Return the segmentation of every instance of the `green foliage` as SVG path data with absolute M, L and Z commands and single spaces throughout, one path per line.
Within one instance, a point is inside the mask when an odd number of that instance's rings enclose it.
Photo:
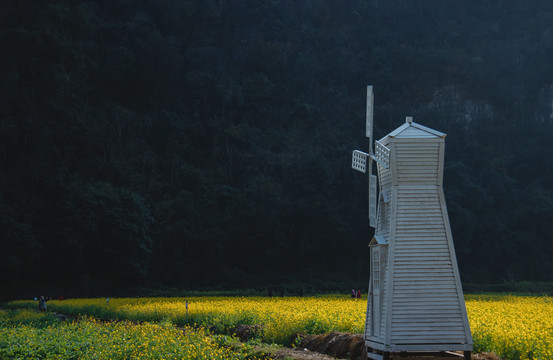
M 40 258 L 39 244 L 36 240 L 32 231 L 32 226 L 27 223 L 20 223 L 21 216 L 11 207 L 3 202 L 0 194 L 0 238 L 4 239 L 0 244 L 0 281 L 7 282 L 11 280 L 10 277 L 14 277 L 17 279 L 25 278 L 29 273 L 33 273 L 32 269 Z
M 123 1 L 93 2 L 56 0 L 38 3 L 19 1 L 5 6 L 0 15 L 0 52 L 4 55 L 0 75 L 0 277 L 9 291 L 29 295 L 34 287 L 74 294 L 94 294 L 119 291 L 122 287 L 241 288 L 291 283 L 308 284 L 323 278 L 325 283 L 364 282 L 368 273 L 366 250 L 366 181 L 349 169 L 351 149 L 364 146 L 364 85 L 375 85 L 375 135 L 377 139 L 400 125 L 405 115 L 414 115 L 417 122 L 448 133 L 444 184 L 462 277 L 471 283 L 526 280 L 551 281 L 553 248 L 550 241 L 553 167 L 549 158 L 553 125 L 550 120 L 553 76 L 550 60 L 553 53 L 550 3 L 458 1 L 431 2 L 377 1 L 337 2 L 253 1 Z
M 95 359 L 99 358 L 126 359 L 130 358 L 137 359 L 248 359 L 255 358 L 251 348 L 234 346 L 226 337 L 211 337 L 205 329 L 193 329 L 189 327 L 179 329 L 161 324 L 146 324 L 138 325 L 125 322 L 111 323 L 103 323 L 91 318 L 85 318 L 74 322 L 59 322 L 51 324 L 47 327 L 38 326 L 34 323 L 24 324 L 12 319 L 15 325 L 11 325 L 0 321 L 0 358 L 15 358 L 38 359 L 46 358 L 67 359 Z
M 36 327 L 45 327 L 57 323 L 58 319 L 50 313 L 46 313 L 38 312 L 35 306 L 35 309 L 16 308 L 4 310 L 0 310 L 0 327 L 4 326 L 13 325 L 28 325 Z

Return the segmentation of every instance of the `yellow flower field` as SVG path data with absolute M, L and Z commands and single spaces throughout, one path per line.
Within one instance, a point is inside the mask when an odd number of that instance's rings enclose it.
M 234 326 L 241 324 L 264 324 L 263 333 L 258 335 L 266 342 L 289 345 L 293 342 L 295 334 L 300 333 L 318 334 L 333 331 L 339 331 L 351 333 L 362 333 L 365 319 L 366 299 L 355 300 L 345 296 L 299 297 L 278 298 L 258 297 L 209 297 L 114 299 L 107 304 L 105 299 L 83 299 L 59 301 L 52 301 L 47 304 L 49 310 L 67 314 L 88 314 L 99 318 L 124 319 L 141 322 L 150 321 L 163 321 L 182 326 L 187 325 L 191 326 L 200 325 L 210 328 L 217 333 L 229 333 Z M 484 296 L 468 295 L 465 300 L 474 342 L 474 352 L 493 351 L 505 359 L 553 359 L 553 300 L 547 297 L 499 296 Z M 34 301 L 10 302 L 7 306 L 20 307 L 37 307 Z
M 146 323 L 139 325 L 123 322 L 106 323 L 86 317 L 74 322 L 53 322 L 37 323 L 32 320 L 40 320 L 41 313 L 30 317 L 18 313 L 9 317 L 5 314 L 0 313 L 0 359 L 81 359 L 85 360 L 106 359 L 165 359 L 224 360 L 228 359 L 239 360 L 255 360 L 259 358 L 255 355 L 250 355 L 245 345 L 235 348 L 231 346 L 223 336 L 211 336 L 204 329 L 187 327 L 180 329 L 170 325 Z M 30 322 L 25 324 L 17 323 L 16 317 L 24 317 Z M 16 324 L 5 323 L 8 318 Z M 261 359 L 270 359 L 262 353 Z
M 366 300 L 357 300 L 340 296 L 324 296 L 303 298 L 289 297 L 279 298 L 257 297 L 214 297 L 164 298 L 114 299 L 107 303 L 105 299 L 80 299 L 48 302 L 48 310 L 74 315 L 85 314 L 101 318 L 112 318 L 136 321 L 156 321 L 167 320 L 177 325 L 189 325 L 200 324 L 213 329 L 219 333 L 226 333 L 238 324 L 265 324 L 263 339 L 269 343 L 291 344 L 293 334 L 302 333 L 318 334 L 333 331 L 340 331 L 352 333 L 363 333 Z M 12 302 L 12 306 L 35 306 L 35 302 Z M 188 311 L 185 307 L 188 300 Z
M 553 359 L 553 298 L 547 297 L 497 296 L 467 296 L 466 305 L 476 351 L 493 351 L 505 359 Z

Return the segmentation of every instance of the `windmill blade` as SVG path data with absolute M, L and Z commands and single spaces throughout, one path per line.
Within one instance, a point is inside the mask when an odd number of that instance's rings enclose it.
M 375 141 L 375 155 L 371 155 L 372 158 L 380 165 L 386 169 L 389 169 L 390 165 L 390 149 L 383 145 L 378 141 Z
M 354 150 L 352 154 L 352 168 L 359 171 L 363 173 L 366 173 L 367 163 L 367 158 L 371 159 L 369 154 L 362 152 L 358 150 Z
M 369 190 L 368 188 L 369 196 L 369 220 L 370 226 L 376 228 L 377 208 L 376 198 L 377 190 L 377 176 L 372 174 L 372 161 L 375 160 L 380 164 L 382 160 L 374 155 L 372 141 L 373 143 L 373 89 L 370 84 L 367 88 L 366 122 L 366 135 L 369 139 L 369 152 L 368 154 L 358 150 L 354 150 L 352 154 L 352 168 L 363 173 L 367 173 L 367 166 L 369 170 Z M 389 164 L 389 156 L 384 160 Z M 367 165 L 367 159 L 369 160 Z
M 367 91 L 366 114 L 366 135 L 369 139 L 369 154 L 373 154 L 372 148 L 373 128 L 373 90 L 371 85 L 367 86 Z
M 369 215 L 369 225 L 374 228 L 376 228 L 377 206 L 376 202 L 377 198 L 377 176 L 372 174 L 372 158 L 370 158 L 369 163 L 369 191 L 369 207 L 368 211 Z

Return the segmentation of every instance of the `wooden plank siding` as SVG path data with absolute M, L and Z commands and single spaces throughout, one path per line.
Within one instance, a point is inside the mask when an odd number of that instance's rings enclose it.
M 385 243 L 390 243 L 390 236 L 391 214 L 391 207 L 390 202 L 379 201 L 378 210 L 378 223 L 381 225 L 378 230 L 375 234 L 380 236 L 384 239 Z
M 392 174 L 391 169 L 386 169 L 380 165 L 378 165 L 378 171 L 380 188 L 383 189 L 389 188 L 392 184 Z
M 392 191 L 393 182 L 392 179 L 392 169 L 394 165 L 390 164 L 390 168 L 386 169 L 380 165 L 377 166 L 379 179 L 380 192 L 378 210 L 379 217 L 375 231 L 375 235 L 379 235 L 383 237 L 386 243 L 390 242 L 391 207 Z M 388 202 L 384 205 L 383 201 L 383 197 L 387 198 Z M 391 152 L 391 158 L 393 158 L 393 149 Z M 385 146 L 389 146 L 389 143 L 386 143 Z
M 391 197 L 391 210 L 390 233 L 390 237 L 388 259 L 388 282 L 387 295 L 388 293 L 387 302 L 386 325 L 386 330 L 384 340 L 384 345 L 388 348 L 391 343 L 390 343 L 392 328 L 392 316 L 393 308 L 392 304 L 393 296 L 393 288 L 395 272 L 394 266 L 395 266 L 393 259 L 395 252 L 395 234 L 396 230 L 395 225 L 395 221 L 397 213 L 397 208 L 398 186 L 392 186 Z M 391 168 L 395 169 L 395 148 L 391 147 L 391 153 L 394 154 L 394 157 L 390 159 Z M 392 184 L 394 181 L 394 174 L 392 174 Z
M 381 343 L 383 341 L 386 330 L 388 306 L 388 270 L 388 245 L 378 245 L 374 238 L 370 246 L 378 246 L 380 249 L 380 280 L 381 284 L 380 289 L 380 299 L 378 302 L 380 308 L 376 308 L 375 304 L 372 300 L 373 288 L 373 273 L 371 268 L 371 276 L 369 286 L 369 294 L 367 306 L 367 314 L 371 315 L 366 317 L 365 328 L 365 340 L 374 339 L 380 339 Z M 373 323 L 377 317 L 379 320 L 379 324 L 373 324 Z M 374 327 L 378 327 L 378 333 L 375 334 Z M 380 316 L 376 316 L 374 312 L 378 312 Z
M 379 141 L 390 149 L 390 169 L 378 165 L 379 185 L 378 212 L 375 234 L 370 246 L 384 246 L 387 250 L 387 257 L 379 262 L 381 276 L 380 309 L 378 316 L 373 315 L 375 310 L 369 294 L 365 335 L 366 345 L 370 348 L 386 352 L 403 351 L 472 351 L 472 339 L 468 322 L 442 185 L 445 141 L 445 134 L 414 123 L 406 123 Z M 375 330 L 375 317 L 380 323 L 379 331 Z
M 395 222 L 394 253 L 392 260 L 394 264 L 393 290 L 391 319 L 392 327 L 390 344 L 429 344 L 452 343 L 463 344 L 467 343 L 463 314 L 459 300 L 458 292 L 450 249 L 452 242 L 448 241 L 446 227 L 441 207 L 440 196 L 441 186 L 409 186 L 403 187 L 399 185 L 397 195 L 397 209 Z
M 371 297 L 372 291 L 372 281 L 369 280 L 369 281 L 368 297 L 366 315 L 367 313 L 365 324 L 364 334 L 365 336 L 365 340 L 369 340 L 369 337 L 372 336 L 372 322 L 373 317 L 371 311 L 372 313 L 372 295 Z
M 385 256 L 383 256 L 381 261 L 382 265 L 383 272 L 382 277 L 382 285 L 381 304 L 382 310 L 380 320 L 380 333 L 382 338 L 384 338 L 386 331 L 387 318 L 388 308 L 387 302 L 388 298 L 388 288 L 389 290 L 388 281 L 388 250 L 386 245 Z
M 395 345 L 404 344 L 467 344 L 465 325 L 461 308 L 465 304 L 460 304 L 450 248 L 452 242 L 448 241 L 446 228 L 448 225 L 444 219 L 440 197 L 441 186 L 414 186 L 411 182 L 409 186 L 398 186 L 394 244 L 394 275 L 391 322 L 392 328 L 390 342 Z
M 404 183 L 415 184 L 438 184 L 440 168 L 440 141 L 430 140 L 426 140 L 415 143 L 396 140 L 393 144 L 396 156 L 395 167 L 397 174 L 397 185 Z

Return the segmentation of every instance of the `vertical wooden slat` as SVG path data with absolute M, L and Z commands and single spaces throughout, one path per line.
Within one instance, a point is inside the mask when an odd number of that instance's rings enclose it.
M 377 196 L 377 176 L 369 173 L 369 190 L 368 188 L 369 194 L 369 222 L 371 227 L 376 227 L 377 208 L 376 204 Z
M 384 338 L 384 344 L 391 344 L 392 326 L 392 318 L 393 312 L 392 301 L 394 297 L 394 263 L 393 259 L 396 245 L 394 240 L 395 236 L 396 227 L 398 188 L 395 186 L 392 187 L 391 206 L 390 231 L 390 240 L 388 247 L 388 279 L 387 283 L 388 289 L 386 290 L 387 296 L 386 302 L 387 300 L 386 327 L 386 332 Z M 393 157 L 391 159 L 391 167 L 395 165 L 395 161 Z M 394 148 L 392 145 L 392 153 L 394 152 Z
M 445 141 L 440 143 L 439 156 L 439 161 L 438 180 L 438 185 L 442 186 L 443 184 L 444 161 L 445 151 Z M 443 204 L 443 207 L 445 207 L 445 204 Z

